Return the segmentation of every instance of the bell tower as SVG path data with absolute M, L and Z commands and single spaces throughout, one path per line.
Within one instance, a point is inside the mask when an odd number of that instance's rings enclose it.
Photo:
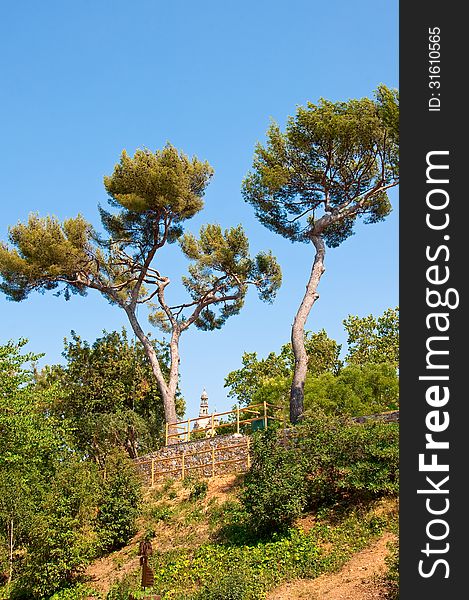
M 204 387 L 203 393 L 202 391 L 201 397 L 199 413 L 199 417 L 207 417 L 208 415 L 208 395 Z

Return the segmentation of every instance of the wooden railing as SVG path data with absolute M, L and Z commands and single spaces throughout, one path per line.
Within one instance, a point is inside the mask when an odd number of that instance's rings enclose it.
M 250 440 L 248 436 L 242 443 L 228 445 L 219 447 L 213 446 L 209 449 L 188 452 L 182 451 L 181 454 L 162 458 L 155 457 L 145 461 L 139 462 L 139 465 L 151 465 L 150 474 L 151 488 L 160 476 L 167 476 L 173 474 L 180 475 L 181 480 L 185 478 L 191 470 L 203 469 L 209 472 L 209 476 L 214 476 L 217 466 L 221 465 L 245 462 L 248 470 L 251 466 L 250 447 Z M 234 449 L 236 448 L 245 448 L 245 455 L 240 457 L 218 460 L 216 460 L 216 453 Z M 209 454 L 208 461 L 198 464 L 188 464 L 187 459 L 194 456 L 199 456 L 205 454 Z M 156 470 L 156 464 L 168 462 L 166 461 L 180 461 L 179 465 L 170 469 L 162 470 Z
M 236 433 L 240 434 L 240 426 L 250 424 L 261 421 L 263 428 L 267 428 L 269 421 L 274 420 L 285 421 L 282 415 L 276 417 L 272 414 L 276 411 L 282 412 L 284 408 L 265 402 L 262 403 L 242 408 L 237 405 L 235 409 L 223 412 L 172 423 L 166 423 L 165 440 L 166 446 L 173 438 L 179 442 L 188 442 L 191 438 L 191 434 L 201 432 L 205 432 L 206 436 L 214 435 L 219 429 L 230 427 L 236 427 Z M 217 419 L 227 415 L 234 415 L 233 420 L 220 423 Z M 209 419 L 209 424 L 200 427 L 200 421 L 205 422 Z M 256 416 L 246 419 L 246 415 L 252 414 Z

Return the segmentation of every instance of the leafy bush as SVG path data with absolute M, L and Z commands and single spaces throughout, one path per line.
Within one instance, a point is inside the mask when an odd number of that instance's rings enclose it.
M 128 600 L 131 595 L 135 597 L 138 593 L 137 591 L 139 587 L 139 572 L 137 572 L 123 577 L 123 578 L 112 585 L 106 596 L 106 600 Z
M 69 588 L 65 588 L 53 594 L 48 600 L 85 600 L 90 597 L 90 594 L 92 594 L 92 590 L 84 584 L 76 584 L 78 585 Z
M 170 520 L 173 513 L 172 509 L 168 506 L 166 504 L 162 504 L 153 508 L 150 512 L 150 516 L 157 521 L 162 521 L 166 523 Z
M 285 438 L 278 430 L 270 429 L 254 438 L 252 466 L 245 478 L 241 501 L 251 519 L 252 527 L 260 534 L 281 530 L 290 526 L 308 504 L 316 508 L 343 500 L 365 500 L 398 493 L 399 473 L 399 436 L 397 424 L 374 421 L 361 424 L 342 418 L 317 413 L 298 426 Z
M 255 437 L 252 449 L 252 465 L 244 480 L 244 488 L 241 494 L 241 502 L 251 517 L 252 527 L 260 533 L 265 533 L 288 528 L 301 513 L 307 503 L 306 465 L 295 448 L 286 446 L 282 444 L 276 429 L 272 428 Z
M 57 590 L 70 587 L 84 567 L 95 555 L 97 537 L 93 530 L 93 519 L 97 500 L 99 479 L 91 464 L 72 460 L 58 468 L 45 494 L 38 513 L 32 523 L 26 551 L 18 568 L 18 575 L 13 584 L 12 598 L 47 598 Z
M 399 479 L 399 424 L 372 421 L 361 424 L 342 418 L 316 414 L 297 428 L 294 445 L 297 451 L 306 462 L 309 481 L 308 499 L 310 504 L 317 506 L 342 499 L 359 498 L 364 499 L 375 498 L 385 495 L 394 495 L 398 493 Z
M 108 456 L 106 463 L 106 479 L 104 483 L 96 523 L 101 550 L 106 553 L 119 548 L 128 542 L 136 530 L 136 519 L 139 514 L 141 493 L 141 485 L 134 466 L 124 453 L 117 450 Z

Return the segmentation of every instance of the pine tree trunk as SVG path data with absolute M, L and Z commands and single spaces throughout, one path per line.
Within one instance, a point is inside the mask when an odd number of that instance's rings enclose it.
M 169 383 L 167 384 L 161 369 L 156 351 L 148 338 L 143 331 L 137 320 L 135 313 L 130 308 L 126 308 L 126 312 L 133 330 L 143 346 L 146 355 L 149 361 L 159 389 L 163 402 L 165 421 L 170 424 L 176 422 L 177 418 L 175 404 L 175 398 L 179 369 L 179 355 L 178 350 L 179 334 L 173 334 L 170 345 L 171 361 Z M 171 437 L 168 443 L 177 443 L 177 439 Z M 169 433 L 176 433 L 176 429 L 169 427 Z
M 292 347 L 295 359 L 294 373 L 290 393 L 290 419 L 293 424 L 297 423 L 301 418 L 304 411 L 304 388 L 307 371 L 308 358 L 306 353 L 304 331 L 307 319 L 314 304 L 319 297 L 317 293 L 317 288 L 321 277 L 325 270 L 324 264 L 325 250 L 324 242 L 321 236 L 312 236 L 312 242 L 315 246 L 316 252 L 311 274 L 306 288 L 306 292 L 293 322 L 291 337 Z

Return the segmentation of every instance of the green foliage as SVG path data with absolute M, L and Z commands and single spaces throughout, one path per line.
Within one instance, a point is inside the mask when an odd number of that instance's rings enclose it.
M 243 182 L 244 199 L 254 206 L 257 218 L 268 228 L 293 241 L 309 242 L 312 235 L 322 235 L 328 246 L 335 247 L 352 234 L 356 219 L 364 218 L 366 223 L 372 223 L 383 219 L 392 210 L 385 190 L 398 182 L 397 158 L 398 154 L 397 120 L 399 101 L 397 92 L 382 85 L 377 90 L 375 100 L 367 98 L 335 103 L 324 99 L 298 107 L 295 116 L 289 119 L 284 133 L 276 123 L 272 123 L 267 133 L 267 144 L 256 146 L 253 168 Z
M 264 359 L 257 359 L 257 353 L 244 353 L 242 359 L 243 368 L 230 372 L 225 379 L 225 387 L 229 388 L 228 396 L 236 399 L 240 405 L 248 406 L 265 400 L 274 404 L 279 404 L 285 402 L 288 396 L 290 382 L 294 366 L 294 357 L 291 344 L 284 344 L 278 354 L 272 352 Z M 305 345 L 308 356 L 309 371 L 317 375 L 330 372 L 335 374 L 340 371 L 342 364 L 339 358 L 341 347 L 336 341 L 328 337 L 324 329 L 317 332 L 307 332 L 305 336 Z
M 157 521 L 169 522 L 172 516 L 173 512 L 171 508 L 164 504 L 155 507 L 151 510 L 150 514 L 151 518 Z
M 251 517 L 252 528 L 261 534 L 288 528 L 301 513 L 307 502 L 306 466 L 300 455 L 293 449 L 282 443 L 278 432 L 271 427 L 261 435 L 256 437 L 252 449 L 252 461 L 251 468 L 245 478 L 241 501 Z
M 102 484 L 95 463 L 84 458 L 74 445 L 74 436 L 70 433 L 69 420 L 62 418 L 55 409 L 62 398 L 59 381 L 36 383 L 34 369 L 29 363 L 38 357 L 20 352 L 26 341 L 22 340 L 16 344 L 12 342 L 0 348 L 0 394 L 2 401 L 0 408 L 0 516 L 3 569 L 12 576 L 11 598 L 46 598 L 59 589 L 68 588 L 73 599 L 72 585 L 87 563 L 104 547 L 111 547 L 127 542 L 134 529 L 139 497 L 139 482 L 127 458 L 112 453 L 106 462 L 107 480 Z M 13 563 L 7 563 L 10 551 L 13 555 Z
M 394 146 L 393 145 L 394 154 L 390 154 L 390 162 L 397 173 L 399 169 L 399 158 L 398 154 L 399 136 L 399 91 L 387 88 L 384 84 L 380 84 L 377 89 L 376 94 L 376 98 L 379 116 L 386 127 L 387 133 L 392 139 Z
M 298 427 L 295 446 L 299 455 L 306 461 L 309 478 L 308 502 L 316 507 L 322 504 L 352 498 L 376 498 L 385 495 L 397 495 L 399 487 L 399 424 L 373 421 L 360 424 L 337 417 L 325 416 L 318 413 L 308 419 Z
M 387 363 L 392 364 L 396 370 L 399 365 L 399 307 L 393 309 L 389 308 L 377 318 L 372 315 L 361 317 L 349 315 L 343 322 L 348 336 L 348 353 L 346 359 L 348 363 L 358 365 Z
M 195 322 L 197 327 L 204 330 L 220 328 L 229 316 L 239 313 L 243 305 L 248 283 L 254 284 L 258 291 L 260 298 L 265 301 L 272 301 L 281 283 L 281 269 L 271 253 L 261 253 L 252 259 L 249 256 L 249 243 L 241 225 L 223 231 L 219 225 L 211 224 L 201 227 L 199 240 L 193 234 L 186 234 L 181 240 L 181 247 L 184 254 L 192 262 L 189 267 L 189 277 L 183 277 L 183 283 L 194 301 L 198 302 L 200 298 L 221 295 L 226 299 L 216 315 L 213 308 L 203 307 Z
M 308 370 L 304 391 L 304 414 L 308 415 L 319 409 L 327 414 L 357 416 L 372 414 L 397 409 L 399 404 L 399 382 L 397 368 L 399 335 L 398 330 L 398 309 L 388 309 L 379 317 L 369 316 L 364 318 L 350 316 L 343 322 L 348 336 L 349 350 L 347 356 L 348 363 L 344 366 L 339 357 L 341 347 L 322 330 L 317 333 L 306 332 L 305 345 L 308 355 Z M 242 358 L 243 368 L 229 373 L 225 379 L 225 387 L 229 388 L 228 395 L 234 398 L 242 405 L 256 404 L 264 401 L 287 408 L 289 401 L 290 388 L 294 365 L 294 356 L 290 344 L 285 344 L 278 354 L 272 352 L 264 359 L 258 359 L 256 353 L 244 353 Z
M 195 600 L 261 600 L 265 598 L 265 588 L 262 584 L 256 577 L 256 573 L 246 565 L 237 563 L 233 566 L 218 579 L 214 580 L 202 587 L 198 594 L 195 596 Z
M 91 597 L 96 597 L 92 596 L 93 592 L 91 588 L 84 584 L 78 584 L 71 587 L 60 590 L 52 595 L 48 600 L 86 600 Z
M 31 525 L 27 546 L 27 552 L 16 586 L 17 590 L 25 591 L 35 598 L 45 598 L 54 591 L 71 584 L 75 577 L 96 553 L 97 537 L 93 529 L 93 522 L 95 514 L 99 483 L 96 470 L 88 463 L 72 460 L 58 466 L 44 494 L 38 511 Z
M 253 445 L 252 467 L 246 475 L 241 500 L 249 516 L 252 528 L 261 534 L 282 530 L 292 525 L 308 504 L 317 508 L 336 502 L 347 500 L 378 498 L 384 495 L 394 495 L 398 493 L 399 454 L 398 425 L 379 422 L 360 424 L 340 418 L 316 414 L 307 419 L 288 436 L 278 430 L 270 429 L 258 436 Z
M 106 596 L 106 600 L 129 600 L 130 596 L 131 595 L 137 598 L 141 597 L 142 591 L 138 587 L 138 574 L 134 573 L 129 576 L 124 577 L 113 585 L 109 591 Z
M 17 301 L 24 300 L 32 290 L 52 290 L 64 283 L 67 296 L 70 292 L 83 294 L 84 288 L 77 277 L 77 273 L 88 270 L 92 251 L 91 244 L 91 227 L 80 214 L 76 218 L 65 220 L 62 225 L 55 217 L 40 218 L 38 214 L 30 214 L 27 224 L 19 223 L 9 229 L 9 240 L 15 249 L 10 250 L 6 244 L 0 242 L 0 273 L 3 278 L 0 288 L 10 299 Z M 75 286 L 68 285 L 66 280 L 73 280 L 77 282 Z
M 389 363 L 360 365 L 354 364 L 344 367 L 338 375 L 334 376 L 330 373 L 325 373 L 317 377 L 307 377 L 305 387 L 305 415 L 310 415 L 319 409 L 330 415 L 342 415 L 357 416 L 368 415 L 397 409 L 399 405 L 399 379 L 395 367 Z
M 203 499 L 206 497 L 208 489 L 208 484 L 206 480 L 196 480 L 191 486 L 189 498 L 190 500 L 195 501 Z
M 119 217 L 114 217 L 102 210 L 103 221 L 112 237 L 116 239 L 126 238 L 131 243 L 135 242 L 135 232 L 139 231 L 138 241 L 143 244 L 151 245 L 152 237 L 150 223 L 164 219 L 178 223 L 192 217 L 202 209 L 203 205 L 202 197 L 210 179 L 214 173 L 208 162 L 201 162 L 195 156 L 191 159 L 168 143 L 163 149 L 155 152 L 145 149 L 136 151 L 132 158 L 123 150 L 120 161 L 116 166 L 112 175 L 104 177 L 104 185 L 112 200 L 112 204 L 119 207 L 122 211 Z
M 0 529 L 5 535 L 0 537 L 3 544 L 1 555 L 4 559 L 3 568 L 15 579 L 21 563 L 25 561 L 25 548 L 34 543 L 38 517 L 41 516 L 50 486 L 51 477 L 68 456 L 67 448 L 68 432 L 63 423 L 51 414 L 50 409 L 54 401 L 56 391 L 53 387 L 46 393 L 40 394 L 34 384 L 34 370 L 31 364 L 38 356 L 20 353 L 27 340 L 21 340 L 16 343 L 10 342 L 0 347 Z M 12 553 L 13 561 L 6 564 L 7 558 Z
M 66 366 L 58 365 L 44 369 L 38 377 L 39 384 L 46 389 L 52 383 L 60 387 L 61 393 L 54 407 L 54 413 L 67 420 L 73 429 L 75 445 L 87 456 L 104 466 L 106 456 L 113 447 L 124 448 L 132 459 L 156 446 L 161 442 L 164 429 L 164 414 L 161 396 L 142 346 L 129 341 L 125 329 L 120 332 L 105 333 L 91 345 L 72 331 L 72 340 L 66 340 L 63 355 L 66 360 Z M 154 347 L 167 374 L 168 350 L 162 343 L 154 342 Z M 178 416 L 184 413 L 184 401 L 178 396 L 176 403 Z
M 107 459 L 105 480 L 102 485 L 101 495 L 96 522 L 100 549 L 104 552 L 109 552 L 125 545 L 136 531 L 136 519 L 140 512 L 141 496 L 141 484 L 134 466 L 125 454 L 115 450 Z
M 308 371 L 304 391 L 304 413 L 308 415 L 319 408 L 327 414 L 339 414 L 357 416 L 397 409 L 399 402 L 399 383 L 397 370 L 399 334 L 398 329 L 399 312 L 398 308 L 386 310 L 380 317 L 369 316 L 364 318 L 350 315 L 343 323 L 348 336 L 349 349 L 346 358 L 348 362 L 345 367 L 339 357 L 341 347 L 322 330 L 317 333 L 306 332 L 305 345 L 308 356 Z M 272 352 L 264 359 L 258 359 L 256 353 L 244 353 L 242 358 L 243 368 L 229 373 L 225 380 L 225 387 L 229 388 L 228 395 L 234 398 L 242 405 L 256 404 L 264 401 L 284 407 L 288 407 L 291 381 L 294 367 L 294 356 L 290 344 L 285 344 L 278 354 Z

